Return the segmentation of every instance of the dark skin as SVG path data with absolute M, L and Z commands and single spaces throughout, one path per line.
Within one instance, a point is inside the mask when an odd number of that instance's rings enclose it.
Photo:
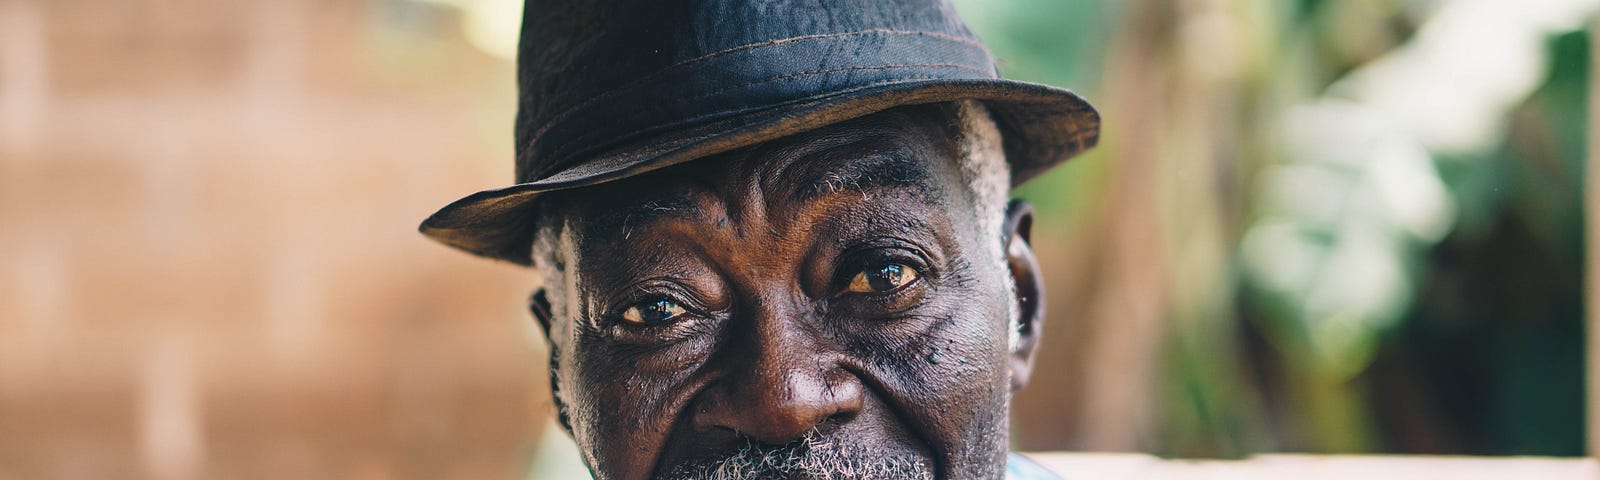
M 553 385 L 564 422 L 598 479 L 640 479 L 712 465 L 739 447 L 789 445 L 802 437 L 870 447 L 871 456 L 905 458 L 938 478 L 1000 478 L 1004 470 L 1009 393 L 1026 383 L 1042 314 L 1038 268 L 1027 241 L 1032 209 L 1013 201 L 1000 239 L 980 231 L 972 192 L 962 177 L 955 128 L 946 105 L 900 108 L 619 181 L 563 193 L 549 201 L 536 257 L 548 283 L 530 303 L 550 342 Z M 1008 346 L 1011 309 L 1020 309 L 1018 348 Z

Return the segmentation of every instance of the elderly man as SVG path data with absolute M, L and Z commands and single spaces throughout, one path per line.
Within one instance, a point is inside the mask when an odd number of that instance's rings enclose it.
M 467 252 L 534 267 L 543 281 L 529 304 L 548 339 L 552 387 L 561 419 L 596 478 L 1039 478 L 1043 470 L 1008 452 L 1008 398 L 1026 383 L 1043 313 L 1040 276 L 1029 245 L 1030 208 L 1007 200 L 1009 188 L 1094 145 L 1100 120 L 1090 104 L 1066 90 L 1000 79 L 988 53 L 943 1 L 533 0 L 526 6 L 519 64 L 521 95 L 517 125 L 517 186 L 473 194 L 444 208 L 422 223 L 423 234 Z

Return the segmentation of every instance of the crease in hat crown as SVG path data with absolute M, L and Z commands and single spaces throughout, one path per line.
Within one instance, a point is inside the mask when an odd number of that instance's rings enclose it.
M 518 58 L 519 106 L 516 122 L 515 185 L 479 192 L 447 205 L 422 223 L 421 232 L 437 241 L 478 255 L 527 265 L 534 224 L 529 208 L 542 192 L 590 185 L 688 161 L 902 105 L 969 99 L 985 101 L 1002 129 L 1014 185 L 1094 145 L 1099 131 L 1099 115 L 1089 103 L 1066 89 L 1001 79 L 989 52 L 964 25 L 946 0 L 839 1 L 625 0 L 600 1 L 533 0 L 526 3 Z

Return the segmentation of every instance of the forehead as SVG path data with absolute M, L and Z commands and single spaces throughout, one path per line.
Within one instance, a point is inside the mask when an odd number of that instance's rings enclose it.
M 576 216 L 590 233 L 632 231 L 666 220 L 707 220 L 707 214 L 737 215 L 737 211 L 762 211 L 776 221 L 818 204 L 870 201 L 906 209 L 950 206 L 950 197 L 960 193 L 959 152 L 953 139 L 958 134 L 946 110 L 930 106 L 894 110 L 828 126 L 770 142 L 594 187 L 572 196 L 561 209 L 570 216 Z M 707 212 L 707 203 L 722 204 L 722 212 Z M 614 240 L 589 235 L 589 240 Z

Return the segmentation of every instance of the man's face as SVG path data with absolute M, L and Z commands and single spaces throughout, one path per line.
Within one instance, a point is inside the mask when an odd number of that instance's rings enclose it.
M 535 255 L 550 281 L 534 304 L 551 340 L 554 387 L 572 434 L 598 478 L 809 478 L 829 473 L 834 478 L 998 478 L 1005 464 L 1010 373 L 1019 357 L 1008 346 L 1010 313 L 1016 300 L 1001 240 L 980 227 L 975 202 L 962 173 L 951 120 L 938 108 L 918 107 L 887 112 L 628 179 L 567 193 L 556 204 L 565 227 L 553 230 Z

